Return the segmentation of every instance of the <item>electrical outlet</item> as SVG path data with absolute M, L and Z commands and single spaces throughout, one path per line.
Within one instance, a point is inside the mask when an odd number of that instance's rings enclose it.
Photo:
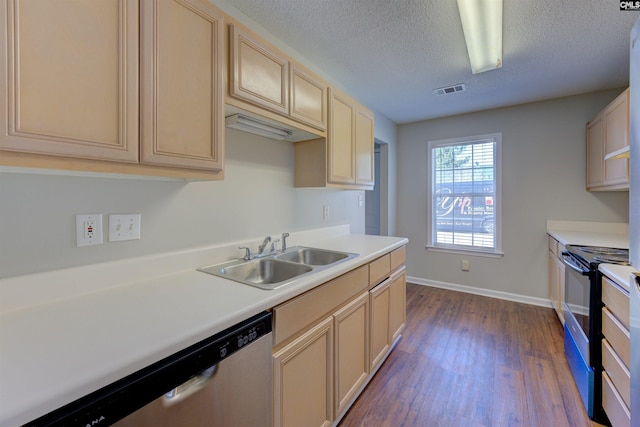
M 466 259 L 463 259 L 461 262 L 461 267 L 462 271 L 470 271 L 470 261 Z
M 364 203 L 363 201 L 363 197 L 362 195 L 358 195 L 358 206 L 361 207 L 362 207 Z
M 135 240 L 141 238 L 141 214 L 113 214 L 109 216 L 109 241 L 114 241 Z
M 102 244 L 103 243 L 102 214 L 82 214 L 76 215 L 76 241 L 77 247 Z
M 323 219 L 326 220 L 330 218 L 330 208 L 328 205 L 324 205 L 323 208 Z

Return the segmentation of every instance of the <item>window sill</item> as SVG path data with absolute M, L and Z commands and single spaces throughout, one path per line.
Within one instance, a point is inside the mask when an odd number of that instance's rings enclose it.
M 488 251 L 468 249 L 448 248 L 436 246 L 426 245 L 425 247 L 428 251 L 446 253 L 454 254 L 475 256 L 491 258 L 502 258 L 504 255 L 504 253 L 500 251 Z

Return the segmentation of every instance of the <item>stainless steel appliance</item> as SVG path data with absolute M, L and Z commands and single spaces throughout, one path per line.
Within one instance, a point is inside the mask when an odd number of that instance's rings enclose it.
M 63 407 L 24 426 L 78 426 L 161 427 L 165 426 L 214 427 L 267 427 L 271 426 L 272 402 L 271 347 L 272 313 L 264 312 L 226 330 Z
M 601 384 L 602 363 L 601 346 L 602 303 L 601 296 L 601 274 L 597 268 L 600 263 L 628 264 L 628 249 L 623 249 L 568 245 L 562 255 L 565 266 L 565 300 L 563 304 L 563 312 L 565 320 L 564 335 L 565 355 L 583 402 L 590 418 L 601 423 L 607 423 L 607 419 L 601 404 L 602 389 Z
M 631 263 L 635 270 L 640 270 L 640 17 L 636 22 L 631 32 L 630 55 L 630 180 L 629 214 L 630 234 L 630 257 Z M 631 427 L 640 427 L 640 297 L 637 286 L 637 278 L 632 275 L 631 288 L 631 361 Z

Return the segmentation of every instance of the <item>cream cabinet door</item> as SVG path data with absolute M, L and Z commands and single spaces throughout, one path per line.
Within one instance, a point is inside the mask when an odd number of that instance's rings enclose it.
M 325 82 L 319 80 L 313 77 L 298 67 L 291 65 L 290 89 L 291 102 L 290 103 L 291 109 L 290 114 L 291 118 L 323 131 L 327 129 L 327 96 L 328 88 Z
M 355 184 L 355 169 L 356 165 L 354 148 L 355 130 L 355 105 L 351 99 L 335 90 L 330 88 L 329 104 L 330 116 L 328 131 L 328 156 L 327 160 L 328 164 L 328 182 L 338 184 Z
M 549 297 L 553 307 L 562 323 L 564 324 L 564 318 L 562 309 L 562 305 L 564 298 L 564 279 L 565 269 L 563 261 L 550 251 L 549 250 L 548 269 Z
M 274 52 L 243 29 L 233 24 L 230 27 L 230 95 L 278 113 L 289 115 L 289 63 L 288 59 Z
M 604 155 L 606 155 L 630 145 L 629 136 L 629 91 L 628 89 L 612 102 L 604 113 L 606 126 L 604 141 Z M 609 159 L 604 161 L 604 185 L 624 184 L 629 182 L 629 159 Z
M 589 189 L 603 185 L 604 175 L 604 116 L 599 116 L 587 124 L 587 189 Z
M 389 278 L 370 291 L 370 329 L 370 371 L 373 371 L 383 360 L 390 348 L 390 326 L 389 321 L 391 293 L 390 286 L 393 281 Z
M 296 427 L 305 426 L 312 427 L 329 426 L 333 419 L 333 404 L 334 348 L 333 344 L 334 336 L 334 317 L 329 317 L 323 321 L 273 355 L 274 369 L 274 427 Z
M 406 278 L 405 267 L 402 267 L 402 269 L 396 272 L 391 276 L 390 295 L 389 322 L 389 344 L 393 343 L 403 330 L 406 322 Z
M 223 169 L 224 125 L 223 97 L 224 23 L 222 13 L 206 0 L 143 0 L 141 4 L 142 18 L 142 67 L 141 71 L 142 97 L 141 101 L 142 121 L 141 163 L 208 170 L 219 170 Z
M 356 167 L 356 184 L 367 185 L 374 185 L 374 118 L 372 113 L 358 106 L 356 113 L 355 149 Z
M 557 264 L 555 255 L 550 251 L 548 253 L 548 286 L 549 298 L 551 302 L 553 307 L 558 314 L 561 309 L 560 305 L 559 292 L 559 285 Z
M 334 314 L 335 324 L 335 352 L 336 356 L 335 373 L 335 413 L 339 414 L 346 406 L 367 378 L 369 371 L 369 304 L 368 291 L 360 296 Z
M 74 1 L 70 0 L 4 0 L 0 6 L 0 21 L 7 27 L 0 32 L 0 118 L 0 149 L 23 152 L 126 162 L 138 162 L 138 59 L 139 55 L 138 31 L 139 25 L 138 2 L 129 0 Z

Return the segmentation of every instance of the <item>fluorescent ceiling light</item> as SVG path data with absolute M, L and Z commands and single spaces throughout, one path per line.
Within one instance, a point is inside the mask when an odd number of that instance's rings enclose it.
M 225 118 L 226 126 L 235 129 L 258 135 L 277 140 L 286 140 L 291 136 L 292 131 L 272 125 L 272 124 L 261 121 L 245 115 L 235 114 Z
M 503 0 L 457 0 L 458 7 L 473 74 L 493 70 L 502 67 L 502 26 Z

